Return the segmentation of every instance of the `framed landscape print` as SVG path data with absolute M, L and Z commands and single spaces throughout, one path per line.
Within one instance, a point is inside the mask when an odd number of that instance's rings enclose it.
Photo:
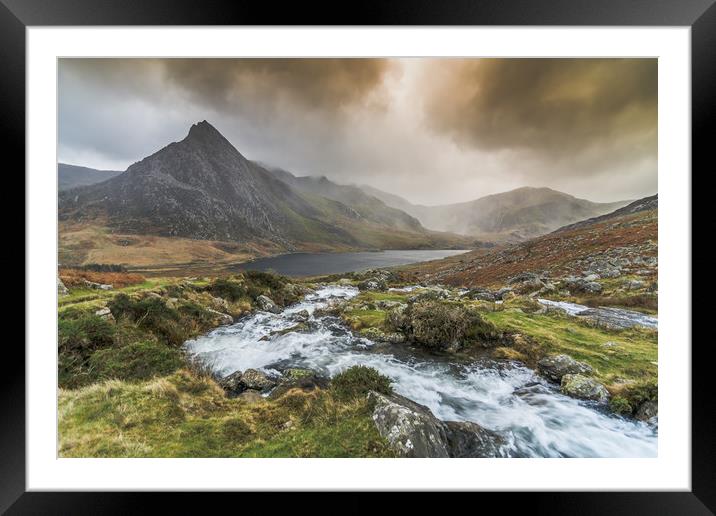
M 505 4 L 427 6 L 412 18 L 386 7 L 381 19 L 328 20 L 323 27 L 300 17 L 292 25 L 243 5 L 209 11 L 114 4 L 72 3 L 8 2 L 3 12 L 4 107 L 9 146 L 25 171 L 27 243 L 26 369 L 6 387 L 8 432 L 2 439 L 9 512 L 125 512 L 140 502 L 121 495 L 62 495 L 54 491 L 384 491 L 593 491 L 589 494 L 533 494 L 525 501 L 546 511 L 568 512 L 577 504 L 593 512 L 707 514 L 714 506 L 710 391 L 699 349 L 691 346 L 691 168 L 705 152 L 713 83 L 714 8 L 708 3 L 640 5 L 632 10 L 586 2 L 543 3 L 539 15 Z

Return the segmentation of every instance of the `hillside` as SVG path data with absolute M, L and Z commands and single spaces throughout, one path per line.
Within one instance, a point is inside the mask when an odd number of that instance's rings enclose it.
M 358 187 L 347 185 L 341 185 L 331 181 L 324 176 L 308 176 L 298 177 L 285 170 L 276 168 L 267 168 L 275 177 L 305 193 L 316 195 L 339 202 L 353 209 L 360 217 L 373 222 L 410 231 L 423 231 L 420 221 L 398 208 L 392 207 Z
M 414 219 L 367 196 L 356 200 L 357 209 L 338 200 L 345 193 L 339 192 L 320 194 L 323 189 L 299 188 L 281 180 L 261 166 L 247 159 L 210 124 L 205 121 L 192 126 L 186 138 L 170 144 L 152 155 L 132 165 L 124 172 L 104 182 L 62 191 L 59 196 L 60 242 L 61 253 L 71 235 L 81 234 L 91 227 L 93 231 L 111 235 L 152 235 L 159 238 L 197 240 L 240 247 L 253 256 L 299 250 L 336 250 L 386 248 L 435 248 L 467 245 L 467 240 L 458 236 L 441 234 L 426 230 Z M 72 241 L 72 250 L 64 255 L 73 261 L 84 261 L 98 245 L 95 239 Z M 122 236 L 120 246 L 131 246 L 134 239 Z M 190 261 L 202 253 L 195 249 L 184 258 Z M 112 253 L 104 253 L 103 259 L 110 260 Z M 172 248 L 174 239 L 165 244 Z
M 596 203 L 547 188 L 525 187 L 502 193 L 486 196 L 473 201 L 454 204 L 434 206 L 414 205 L 399 197 L 370 187 L 361 187 L 368 193 L 377 197 L 387 204 L 413 215 L 427 228 L 474 236 L 484 240 L 511 242 L 520 241 L 548 233 L 560 227 L 582 220 L 604 214 L 625 205 L 628 201 L 609 203 Z
M 651 279 L 655 278 L 658 235 L 658 214 L 656 196 L 633 202 L 630 206 L 635 207 L 641 205 L 648 209 L 633 211 L 628 208 L 622 208 L 607 216 L 580 223 L 527 241 L 490 250 L 478 250 L 442 260 L 424 263 L 402 269 L 403 273 L 412 280 L 418 279 L 424 281 L 471 287 L 502 286 L 512 278 L 524 273 L 530 273 L 547 278 L 578 276 L 600 270 L 609 271 L 601 274 L 606 277 L 625 275 L 632 273 Z
M 57 172 L 58 174 L 58 190 L 62 191 L 80 186 L 85 186 L 105 181 L 122 173 L 122 171 L 106 170 L 100 170 L 79 166 L 59 163 Z

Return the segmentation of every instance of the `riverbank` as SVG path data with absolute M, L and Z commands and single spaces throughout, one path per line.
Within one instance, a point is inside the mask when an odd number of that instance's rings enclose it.
M 625 330 L 606 329 L 544 307 L 527 296 L 517 295 L 501 302 L 479 300 L 462 289 L 407 286 L 394 276 L 373 273 L 297 281 L 255 271 L 228 278 L 195 278 L 151 280 L 116 291 L 97 291 L 92 300 L 73 292 L 60 299 L 60 454 L 64 456 L 392 456 L 399 452 L 375 422 L 375 399 L 369 404 L 364 394 L 349 400 L 334 397 L 330 377 L 356 364 L 374 367 L 393 381 L 398 393 L 422 404 L 440 419 L 473 421 L 478 414 L 492 431 L 512 417 L 541 420 L 544 402 L 564 418 L 614 428 L 597 441 L 604 443 L 625 441 L 624 448 L 550 447 L 549 443 L 524 444 L 507 453 L 520 456 L 621 456 L 631 450 L 649 450 L 629 441 L 628 435 L 643 435 L 649 443 L 649 427 L 607 415 L 610 410 L 636 417 L 644 403 L 656 401 L 656 332 L 637 328 Z M 476 312 L 482 330 L 452 349 L 426 349 L 414 329 L 400 337 L 390 323 L 398 306 L 425 302 Z M 312 345 L 322 355 L 339 341 L 347 346 L 332 365 L 303 363 L 304 368 L 321 379 L 292 384 L 279 369 L 273 381 L 284 384 L 278 397 L 250 389 L 232 394 L 221 387 L 221 378 L 232 371 L 278 365 L 276 359 L 297 350 L 305 354 Z M 571 368 L 607 387 L 609 400 L 582 401 L 564 396 L 553 379 L 555 368 L 540 362 L 553 355 L 566 355 L 581 366 L 569 363 L 562 376 Z M 224 336 L 231 344 L 216 349 L 234 350 L 239 362 L 217 368 L 219 362 L 202 358 L 183 342 Z M 495 404 L 496 412 L 456 411 L 451 402 L 435 404 L 429 393 L 463 397 L 478 385 L 487 389 L 470 402 L 484 405 L 481 396 Z M 310 313 L 311 292 L 328 281 L 356 293 Z M 448 383 L 419 386 L 445 367 L 459 375 Z M 262 322 L 263 334 L 245 338 L 247 321 Z M 562 434 L 561 443 L 580 439 L 578 428 Z M 237 441 L 227 427 L 241 427 L 246 435 Z M 164 418 L 171 419 L 174 431 L 161 432 Z M 408 370 L 398 365 L 408 359 Z

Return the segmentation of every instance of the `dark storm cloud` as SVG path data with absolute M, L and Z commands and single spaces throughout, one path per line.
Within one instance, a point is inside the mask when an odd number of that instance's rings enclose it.
M 323 110 L 330 112 L 361 102 L 382 83 L 383 77 L 390 67 L 390 61 L 383 59 L 313 59 L 257 58 L 251 59 L 178 59 L 156 61 L 162 68 L 167 81 L 187 91 L 192 98 L 210 105 L 220 107 L 250 107 L 243 103 L 251 101 L 267 105 L 283 102 L 300 105 L 305 108 Z
M 448 134 L 459 143 L 487 150 L 527 149 L 545 157 L 558 159 L 576 153 L 586 153 L 594 147 L 617 147 L 621 152 L 655 150 L 657 117 L 657 59 L 482 59 L 437 61 L 430 73 L 434 77 L 433 86 L 425 91 L 425 108 L 429 123 L 434 129 Z M 619 145 L 625 141 L 636 145 Z
M 424 204 L 458 202 L 522 186 L 546 186 L 598 201 L 638 197 L 656 193 L 656 60 L 438 59 L 61 59 L 59 65 L 59 160 L 97 168 L 122 169 L 173 141 L 183 139 L 191 125 L 206 118 L 247 157 L 287 169 L 299 175 L 325 175 L 339 183 L 367 183 Z

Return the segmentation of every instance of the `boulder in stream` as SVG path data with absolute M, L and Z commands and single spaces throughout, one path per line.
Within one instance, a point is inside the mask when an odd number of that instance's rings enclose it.
M 580 374 L 566 374 L 562 377 L 561 384 L 561 390 L 563 394 L 582 399 L 597 401 L 602 403 L 608 401 L 609 397 L 609 393 L 605 387 L 600 383 L 593 379 Z
M 273 300 L 268 297 L 264 295 L 260 295 L 255 299 L 260 309 L 272 313 L 281 313 L 281 308 L 276 305 Z
M 368 396 L 374 404 L 373 419 L 380 435 L 386 439 L 399 456 L 416 458 L 433 457 L 441 458 L 450 457 L 493 457 L 499 455 L 499 449 L 503 442 L 500 436 L 471 422 L 442 421 L 434 416 L 428 408 L 396 394 L 387 395 L 371 391 Z
M 400 457 L 449 457 L 445 425 L 433 415 L 429 409 L 408 399 L 398 395 L 387 395 L 371 391 L 367 397 L 374 403 L 373 420 L 381 436 L 386 439 L 391 447 Z

